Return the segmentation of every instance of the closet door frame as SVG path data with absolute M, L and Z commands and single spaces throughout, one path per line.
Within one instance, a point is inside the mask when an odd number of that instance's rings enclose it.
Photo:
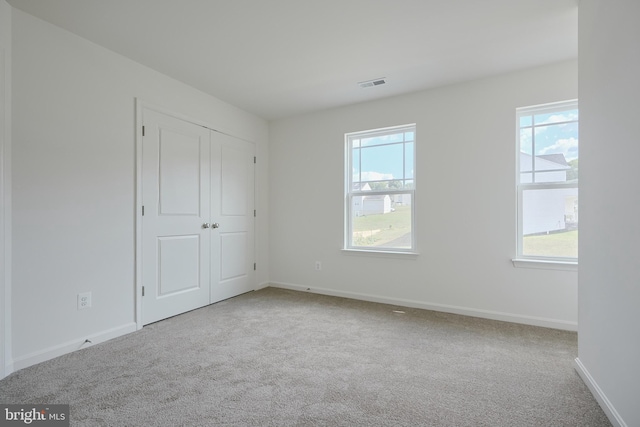
M 135 111 L 136 115 L 135 120 L 136 127 L 135 132 L 136 149 L 135 172 L 136 180 L 135 203 L 135 315 L 135 319 L 137 330 L 143 329 L 142 306 L 143 291 L 142 270 L 142 224 L 143 220 L 142 209 L 142 152 L 143 130 L 143 110 L 148 109 L 194 124 L 207 128 L 212 132 L 218 132 L 235 138 L 252 145 L 255 154 L 255 142 L 238 137 L 223 129 L 154 104 L 146 102 L 137 97 L 135 100 Z M 255 220 L 252 230 L 252 245 L 251 249 L 255 263 L 256 253 Z M 255 207 L 255 172 L 252 185 L 253 191 L 252 199 Z M 256 286 L 255 279 L 255 274 L 252 274 L 253 290 Z

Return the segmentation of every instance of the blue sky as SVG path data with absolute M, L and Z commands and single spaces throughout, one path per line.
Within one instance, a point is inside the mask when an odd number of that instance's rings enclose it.
M 353 148 L 352 152 L 354 181 L 358 181 L 358 171 L 362 173 L 361 180 L 366 181 L 400 179 L 412 179 L 414 170 L 414 142 L 401 143 L 403 139 L 403 133 L 397 133 L 395 134 L 362 139 L 353 141 Z M 406 140 L 411 140 L 415 137 L 413 132 L 406 132 L 405 135 Z M 403 164 L 405 169 L 403 174 Z
M 570 161 L 578 158 L 579 154 L 578 143 L 578 122 L 578 110 L 568 110 L 563 112 L 548 114 L 540 114 L 533 116 L 529 115 L 520 117 L 520 133 L 521 151 L 532 155 L 532 128 L 522 126 L 531 126 L 533 120 L 535 127 L 535 155 L 557 154 L 560 153 L 564 155 L 566 160 Z

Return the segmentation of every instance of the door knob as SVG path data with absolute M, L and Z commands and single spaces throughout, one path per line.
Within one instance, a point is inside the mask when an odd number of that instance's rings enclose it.
M 219 223 L 213 223 L 211 226 L 211 228 L 219 228 L 220 224 L 219 226 Z
M 202 228 L 207 229 L 211 227 L 211 224 L 209 223 L 204 223 L 202 226 Z

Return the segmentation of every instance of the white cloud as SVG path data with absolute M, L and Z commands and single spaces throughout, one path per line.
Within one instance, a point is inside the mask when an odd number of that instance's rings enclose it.
M 566 160 L 570 161 L 578 158 L 578 139 L 573 137 L 566 139 L 561 139 L 557 140 L 555 144 L 546 147 L 540 151 L 540 155 L 560 153 L 564 154 Z

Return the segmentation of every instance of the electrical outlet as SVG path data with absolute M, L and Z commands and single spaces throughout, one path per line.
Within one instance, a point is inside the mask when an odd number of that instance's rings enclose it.
M 77 302 L 78 310 L 81 310 L 91 308 L 92 304 L 91 292 L 87 292 L 85 293 L 79 293 L 77 296 Z
M 315 270 L 319 271 L 320 270 L 322 269 L 322 265 L 321 261 L 316 261 L 315 264 Z

